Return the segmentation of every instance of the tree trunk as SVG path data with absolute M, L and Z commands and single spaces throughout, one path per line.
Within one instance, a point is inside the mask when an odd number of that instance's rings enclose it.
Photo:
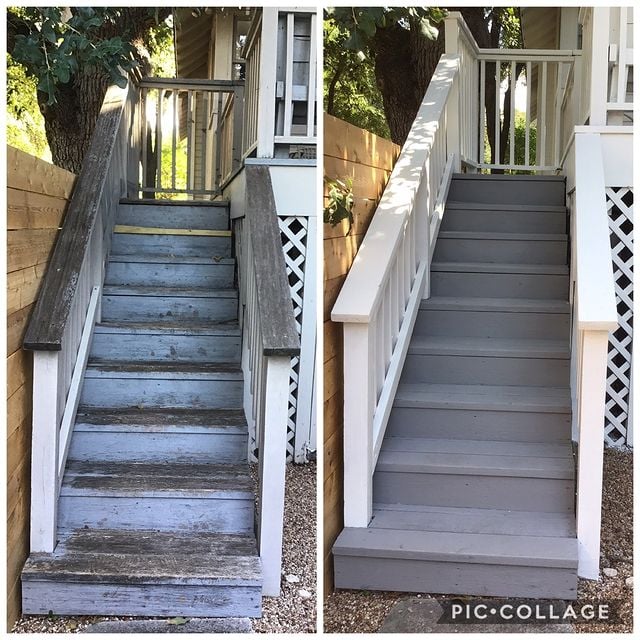
M 109 83 L 106 74 L 95 72 L 76 76 L 73 81 L 60 87 L 57 104 L 46 106 L 46 95 L 39 93 L 38 97 L 40 109 L 44 117 L 46 134 L 54 164 L 77 174 L 81 169 L 102 104 Z

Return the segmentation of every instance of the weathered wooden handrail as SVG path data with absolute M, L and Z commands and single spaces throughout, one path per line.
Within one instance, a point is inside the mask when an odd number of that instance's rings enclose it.
M 460 137 L 449 134 L 449 129 L 458 129 L 460 112 L 449 103 L 458 97 L 459 55 L 444 54 L 441 58 L 366 234 L 332 311 L 332 320 L 344 323 L 344 377 L 346 392 L 344 402 L 345 487 L 344 514 L 345 526 L 367 527 L 372 513 L 372 476 L 404 362 L 420 302 L 429 289 L 429 268 L 452 174 L 460 159 Z
M 245 169 L 246 177 L 245 216 L 234 223 L 238 261 L 243 341 L 242 365 L 245 383 L 244 394 L 245 413 L 255 436 L 255 449 L 250 445 L 250 457 L 258 451 L 259 471 L 257 534 L 263 573 L 263 595 L 278 596 L 280 591 L 288 406 L 291 357 L 300 354 L 300 342 L 296 326 L 269 170 L 267 166 L 248 165 Z
M 96 221 L 127 96 L 127 90 L 112 86 L 107 92 L 91 139 L 90 146 L 85 158 L 47 271 L 44 277 L 40 293 L 24 337 L 23 348 L 30 350 L 60 350 L 72 300 L 76 293 L 79 272 L 89 250 L 89 240 Z
M 299 354 L 300 342 L 295 323 L 293 308 L 283 252 L 269 170 L 268 166 L 248 165 L 244 168 L 246 174 L 247 196 L 245 211 L 253 244 L 253 253 L 259 312 L 262 331 L 262 353 L 267 356 L 293 356 Z
M 31 552 L 52 552 L 56 544 L 58 495 L 63 475 L 94 325 L 100 317 L 100 297 L 117 204 L 127 188 L 130 155 L 129 150 L 129 126 L 134 117 L 137 90 L 130 82 L 125 88 L 109 87 L 86 156 L 29 325 L 25 336 L 24 347 L 34 351 L 32 455 L 31 474 Z

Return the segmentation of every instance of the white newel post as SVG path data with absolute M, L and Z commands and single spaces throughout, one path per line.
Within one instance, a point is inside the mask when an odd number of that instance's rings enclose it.
M 609 53 L 607 44 L 609 40 L 609 7 L 593 7 L 590 27 L 592 31 L 592 51 L 591 74 L 587 81 L 591 83 L 590 91 L 589 126 L 607 125 L 607 110 L 609 63 Z
M 276 67 L 278 40 L 278 9 L 274 7 L 264 7 L 262 15 L 261 36 L 261 48 L 259 66 L 259 80 L 257 126 L 257 158 L 270 158 L 274 156 L 276 76 Z
M 344 323 L 344 507 L 344 527 L 367 527 L 371 519 L 372 511 L 372 495 L 373 415 L 375 404 L 374 377 L 375 359 L 373 355 L 374 340 L 372 326 L 367 323 Z
M 280 596 L 280 580 L 283 533 L 286 459 L 286 440 L 289 386 L 290 356 L 271 356 L 266 359 L 266 374 L 263 440 L 260 444 L 260 486 L 258 534 L 260 558 L 262 562 L 263 580 L 263 596 Z
M 578 575 L 584 578 L 599 579 L 601 514 L 602 506 L 603 457 L 604 441 L 604 422 L 607 368 L 608 331 L 583 331 L 578 347 L 582 353 L 581 367 L 578 373 L 579 405 L 579 449 L 577 476 L 576 524 L 578 543 Z
M 56 543 L 58 471 L 58 387 L 60 351 L 35 351 L 33 355 L 33 418 L 32 441 L 31 486 L 31 513 L 30 552 L 53 552 Z

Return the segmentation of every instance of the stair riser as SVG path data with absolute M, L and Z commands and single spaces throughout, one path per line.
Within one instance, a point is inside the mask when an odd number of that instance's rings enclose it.
M 542 233 L 549 234 L 566 232 L 566 215 L 553 212 L 492 211 L 456 209 L 446 209 L 441 226 L 441 231 L 469 231 L 509 233 Z
M 51 610 L 55 615 L 145 616 L 242 617 L 261 617 L 261 587 L 249 587 L 196 585 L 153 585 L 101 584 L 46 581 L 23 581 L 22 591 L 23 603 L 22 609 L 24 614 L 48 614 Z
M 421 505 L 499 509 L 506 509 L 520 511 L 567 512 L 572 510 L 574 505 L 573 480 L 543 478 L 441 474 L 435 473 L 388 472 L 376 471 L 373 476 L 373 502 L 393 504 L 397 503 Z
M 117 224 L 134 226 L 147 227 L 179 229 L 229 230 L 229 215 L 226 207 L 220 206 L 205 207 L 201 206 L 177 206 L 173 207 L 163 206 L 131 204 L 121 204 L 118 209 L 117 218 Z
M 241 348 L 239 336 L 213 336 L 191 335 L 99 333 L 95 332 L 93 337 L 90 358 L 114 361 L 145 362 L 183 362 L 206 363 L 239 361 Z
M 565 181 L 537 180 L 498 179 L 458 179 L 454 178 L 451 182 L 448 198 L 449 201 L 489 204 L 497 203 L 504 204 L 564 206 L 565 202 Z
M 123 322 L 130 321 L 175 323 L 176 320 L 193 321 L 210 321 L 216 323 L 222 323 L 237 320 L 237 298 L 174 297 L 123 295 L 104 295 L 102 303 L 102 321 Z
M 563 241 L 550 241 L 498 240 L 445 238 L 440 237 L 437 241 L 434 257 L 434 262 L 476 262 L 522 264 L 566 264 L 567 258 L 567 243 Z
M 153 462 L 170 464 L 175 463 L 240 463 L 247 460 L 247 435 L 218 433 L 210 434 L 184 432 L 180 433 L 165 433 L 122 431 L 107 432 L 103 431 L 80 431 L 76 428 L 73 435 L 68 456 L 70 460 L 104 462 Z
M 443 439 L 456 439 L 523 442 L 566 442 L 571 436 L 571 419 L 569 414 L 502 411 L 486 411 L 474 410 L 394 407 L 391 412 L 386 432 L 387 436 L 410 437 L 423 437 Z
M 155 235 L 120 233 L 114 233 L 111 250 L 111 255 L 168 255 L 188 257 L 231 257 L 231 237 L 201 236 Z
M 110 262 L 107 269 L 105 280 L 105 285 L 158 286 L 196 288 L 207 288 L 220 289 L 233 287 L 234 281 L 234 264 L 184 264 L 174 263 L 166 264 L 131 262 Z
M 519 338 L 549 340 L 569 340 L 569 314 L 527 313 L 492 311 L 466 311 L 421 309 L 418 313 L 414 330 L 414 335 L 425 335 L 451 337 Z
M 253 533 L 253 519 L 254 509 L 253 500 L 246 499 L 145 497 L 135 496 L 130 497 L 83 495 L 62 495 L 59 500 L 59 513 L 58 526 L 61 531 L 83 528 L 104 528 L 106 524 L 109 529 L 134 530 L 155 530 L 185 532 Z
M 431 296 L 524 298 L 537 299 L 553 299 L 566 300 L 568 293 L 568 279 L 567 275 L 543 274 L 517 274 L 444 272 L 439 271 L 431 273 Z
M 574 600 L 576 596 L 577 582 L 575 570 L 554 568 L 430 561 L 422 561 L 414 559 L 365 557 L 340 555 L 334 556 L 335 588 L 454 594 L 484 596 L 531 598 L 545 598 Z
M 406 359 L 400 383 L 468 384 L 544 386 L 567 386 L 569 382 L 569 361 L 565 359 L 521 358 L 477 357 L 442 355 L 423 355 L 409 354 Z
M 242 382 L 237 380 L 160 379 L 102 377 L 92 378 L 86 377 L 81 394 L 80 404 L 88 408 L 121 408 L 141 406 L 148 408 L 197 408 L 208 409 L 231 408 L 242 406 Z

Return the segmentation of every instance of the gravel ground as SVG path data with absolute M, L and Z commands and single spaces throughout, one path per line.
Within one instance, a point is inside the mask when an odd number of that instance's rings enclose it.
M 287 465 L 285 496 L 285 526 L 284 530 L 282 594 L 280 598 L 263 598 L 263 618 L 253 621 L 253 631 L 266 633 L 281 632 L 294 633 L 315 632 L 316 626 L 316 463 L 305 465 Z M 91 624 L 101 621 L 132 620 L 128 617 L 60 616 L 23 616 L 12 628 L 11 633 L 78 633 Z M 284 576 L 296 576 L 300 582 L 287 582 Z M 256 477 L 256 465 L 252 465 L 252 476 Z
M 285 515 L 281 593 L 279 598 L 263 598 L 263 607 L 262 618 L 253 621 L 253 631 L 260 633 L 312 633 L 316 632 L 317 575 L 316 560 L 317 554 L 316 531 L 316 463 L 304 465 L 288 465 L 286 479 Z
M 604 459 L 603 515 L 601 545 L 601 566 L 603 570 L 614 569 L 618 574 L 609 578 L 606 574 L 597 582 L 580 579 L 578 583 L 578 604 L 596 604 L 610 603 L 612 609 L 616 610 L 616 620 L 612 623 L 587 622 L 573 625 L 576 633 L 632 632 L 633 586 L 625 583 L 633 574 L 633 456 L 631 450 L 606 449 Z M 411 594 L 388 592 L 349 591 L 335 591 L 326 599 L 324 606 L 324 628 L 326 632 L 347 633 L 364 633 L 377 632 L 392 606 L 400 599 Z M 448 596 L 433 596 L 440 600 Z

